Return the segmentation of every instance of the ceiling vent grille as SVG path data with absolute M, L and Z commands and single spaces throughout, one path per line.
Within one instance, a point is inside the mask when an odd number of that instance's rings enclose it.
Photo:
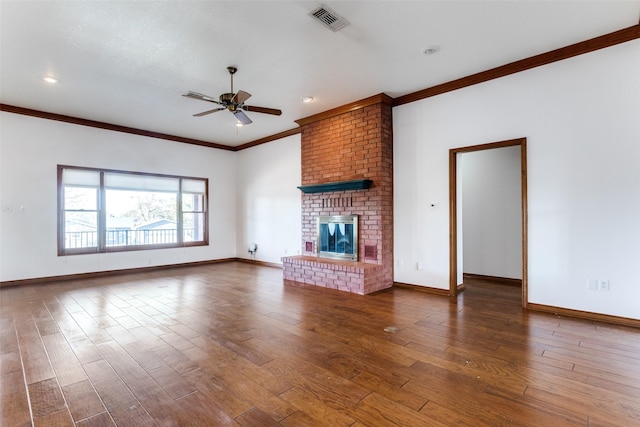
M 310 13 L 310 17 L 311 16 L 328 28 L 335 32 L 339 31 L 341 29 L 350 24 L 346 19 L 342 17 L 332 10 L 323 4 L 319 7 Z

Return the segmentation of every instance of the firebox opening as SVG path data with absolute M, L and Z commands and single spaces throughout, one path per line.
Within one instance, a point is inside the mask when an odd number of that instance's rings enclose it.
M 358 215 L 347 215 L 345 216 L 319 216 L 317 220 L 317 252 L 319 257 L 358 261 Z

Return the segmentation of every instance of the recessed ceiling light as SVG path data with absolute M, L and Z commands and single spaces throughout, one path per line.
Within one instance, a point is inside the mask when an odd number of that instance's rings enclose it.
M 301 98 L 302 102 L 307 103 L 312 102 L 314 99 L 314 97 L 310 96 L 305 96 Z
M 441 46 L 436 45 L 432 45 L 422 50 L 422 53 L 426 55 L 431 55 L 436 53 L 440 51 L 441 50 Z
M 43 79 L 45 82 L 53 84 L 58 83 L 58 80 L 53 77 L 49 76 L 45 76 L 47 77 L 43 77 Z

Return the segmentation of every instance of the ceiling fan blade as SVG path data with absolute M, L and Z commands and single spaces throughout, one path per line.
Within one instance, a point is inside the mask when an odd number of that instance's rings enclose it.
M 243 124 L 243 125 L 247 125 L 252 123 L 252 120 L 241 110 L 234 110 L 233 113 L 239 122 Z
M 248 99 L 252 96 L 251 94 L 241 90 L 239 90 L 234 96 L 231 101 L 238 104 L 242 104 Z
M 213 113 L 220 111 L 225 109 L 225 107 L 222 107 L 218 108 L 206 111 L 192 115 L 195 117 L 199 117 Z
M 278 109 L 254 106 L 248 106 L 244 105 L 246 106 L 242 106 L 243 110 L 248 111 L 262 113 L 274 115 L 278 115 L 278 116 L 282 114 L 282 111 Z
M 212 102 L 219 104 L 221 104 L 220 102 L 213 98 L 207 95 L 196 92 L 190 91 L 188 91 L 188 92 L 182 95 L 183 96 L 194 99 Z

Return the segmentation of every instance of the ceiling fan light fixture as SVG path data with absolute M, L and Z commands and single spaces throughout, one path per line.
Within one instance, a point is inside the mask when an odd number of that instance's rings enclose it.
M 233 110 L 232 112 L 236 118 L 238 122 L 242 123 L 243 125 L 247 125 L 252 123 L 252 120 L 241 110 Z

